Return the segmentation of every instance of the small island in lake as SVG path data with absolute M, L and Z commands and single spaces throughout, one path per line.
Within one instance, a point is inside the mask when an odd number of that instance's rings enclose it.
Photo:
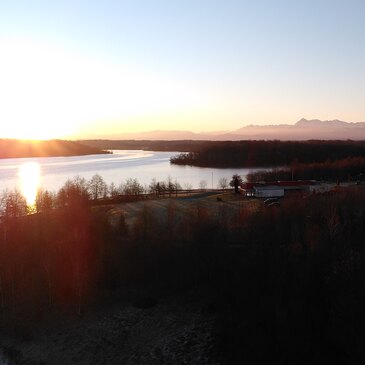
M 84 145 L 78 142 L 63 140 L 26 140 L 4 139 L 0 139 L 0 158 L 17 158 L 40 157 L 76 156 L 96 154 L 101 154 L 110 153 L 110 152 L 94 147 Z

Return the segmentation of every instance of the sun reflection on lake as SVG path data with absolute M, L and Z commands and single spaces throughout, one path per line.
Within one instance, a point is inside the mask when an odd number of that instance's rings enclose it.
M 38 163 L 34 162 L 28 162 L 21 165 L 18 172 L 18 175 L 20 179 L 20 183 L 21 191 L 25 198 L 29 207 L 34 207 L 36 200 L 37 192 L 39 188 L 40 180 L 40 167 Z

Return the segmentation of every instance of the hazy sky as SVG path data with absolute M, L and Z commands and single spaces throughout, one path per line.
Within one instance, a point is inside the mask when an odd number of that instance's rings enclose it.
M 191 130 L 195 131 L 236 129 L 248 124 L 293 123 L 300 118 L 339 119 L 350 121 L 365 121 L 365 0 L 269 0 L 233 1 L 196 0 L 70 1 L 0 0 L 0 137 L 18 137 L 41 138 L 126 132 L 160 129 Z

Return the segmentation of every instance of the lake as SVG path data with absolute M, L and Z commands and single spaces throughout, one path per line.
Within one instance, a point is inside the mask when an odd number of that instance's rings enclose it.
M 234 168 L 236 169 L 207 168 L 173 165 L 169 162 L 170 157 L 176 155 L 178 152 L 160 152 L 136 150 L 116 150 L 112 154 L 63 157 L 0 159 L 0 192 L 5 189 L 12 189 L 16 187 L 20 189 L 29 183 L 30 175 L 24 172 L 24 167 L 36 165 L 39 171 L 39 178 L 32 183 L 49 190 L 56 191 L 70 178 L 77 176 L 89 179 L 96 173 L 100 174 L 109 185 L 113 181 L 117 186 L 128 178 L 137 178 L 142 185 L 148 185 L 154 177 L 159 181 L 165 180 L 170 176 L 174 182 L 178 181 L 184 188 L 189 184 L 194 188 L 198 188 L 201 180 L 206 180 L 208 188 L 216 188 L 220 177 L 226 177 L 230 180 L 233 174 L 239 174 L 244 178 L 248 173 L 258 169 Z

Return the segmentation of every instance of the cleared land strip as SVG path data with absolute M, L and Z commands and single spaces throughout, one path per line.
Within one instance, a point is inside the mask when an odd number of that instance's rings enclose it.
M 205 209 L 211 216 L 220 216 L 224 214 L 230 217 L 237 213 L 240 209 L 257 209 L 259 202 L 256 200 L 251 200 L 236 196 L 232 193 L 214 194 L 205 193 L 180 198 L 167 198 L 114 204 L 109 208 L 108 214 L 112 224 L 116 227 L 120 221 L 120 217 L 124 215 L 126 223 L 131 227 L 136 220 L 142 213 L 143 210 L 149 211 L 158 222 L 162 222 L 166 220 L 170 211 L 173 211 L 178 219 L 183 219 L 185 216 L 193 214 L 200 209 Z

